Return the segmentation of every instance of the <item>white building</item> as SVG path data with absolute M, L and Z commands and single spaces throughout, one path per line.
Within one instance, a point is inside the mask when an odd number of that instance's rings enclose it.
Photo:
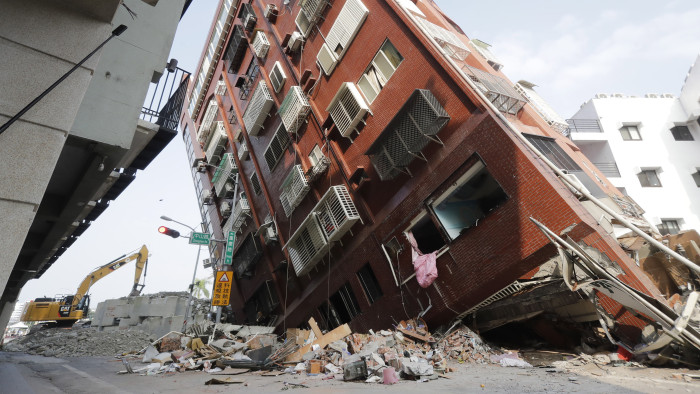
M 621 94 L 600 94 L 583 104 L 580 109 L 569 121 L 570 137 L 587 157 L 624 193 L 629 195 L 646 211 L 645 216 L 663 234 L 689 229 L 700 230 L 700 79 L 700 55 L 686 77 L 680 97 L 669 94 L 648 94 L 643 97 L 628 96 Z

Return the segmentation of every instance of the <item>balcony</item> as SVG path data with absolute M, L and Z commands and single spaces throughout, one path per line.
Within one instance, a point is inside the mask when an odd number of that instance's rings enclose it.
M 597 119 L 567 119 L 566 121 L 568 124 L 567 134 L 574 133 L 601 133 L 603 132 L 599 122 Z
M 594 162 L 593 164 L 599 169 L 602 174 L 609 178 L 617 178 L 621 177 L 618 167 L 615 162 Z
M 500 112 L 516 115 L 525 104 L 525 100 L 508 81 L 500 77 L 481 70 L 477 68 L 466 65 L 461 69 L 476 85 Z

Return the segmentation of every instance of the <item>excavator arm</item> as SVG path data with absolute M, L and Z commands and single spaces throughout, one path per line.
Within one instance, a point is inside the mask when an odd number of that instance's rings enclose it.
M 86 276 L 79 286 L 72 301 L 73 310 L 80 305 L 83 306 L 81 302 L 87 293 L 91 286 L 104 277 L 132 261 L 136 260 L 136 267 L 135 271 L 134 284 L 129 296 L 134 296 L 139 295 L 143 285 L 139 284 L 142 273 L 146 268 L 148 259 L 148 249 L 144 244 L 138 252 L 128 255 L 122 256 L 94 270 Z

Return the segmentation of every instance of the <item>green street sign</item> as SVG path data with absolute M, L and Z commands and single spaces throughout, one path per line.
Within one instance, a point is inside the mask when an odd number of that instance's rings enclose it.
M 189 239 L 189 244 L 205 245 L 209 245 L 210 241 L 210 234 L 206 233 L 204 233 L 192 232 Z
M 232 261 L 234 245 L 235 241 L 235 234 L 237 234 L 233 231 L 229 231 L 227 239 L 227 241 L 224 259 L 223 265 L 232 265 Z

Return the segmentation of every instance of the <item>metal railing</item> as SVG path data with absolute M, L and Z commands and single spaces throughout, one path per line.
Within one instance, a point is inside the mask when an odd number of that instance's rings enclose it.
M 153 87 L 149 89 L 149 93 L 142 108 L 141 114 L 140 118 L 163 127 L 174 130 L 177 129 L 190 78 L 191 73 L 176 66 L 177 61 L 173 59 L 168 64 L 166 68 L 166 72 Z
M 621 177 L 619 169 L 615 162 L 604 162 L 598 163 L 594 162 L 593 164 L 599 169 L 601 173 L 607 177 Z
M 572 132 L 581 133 L 601 133 L 603 132 L 599 122 L 597 119 L 567 119 L 566 121 L 569 126 L 566 132 L 568 135 Z

